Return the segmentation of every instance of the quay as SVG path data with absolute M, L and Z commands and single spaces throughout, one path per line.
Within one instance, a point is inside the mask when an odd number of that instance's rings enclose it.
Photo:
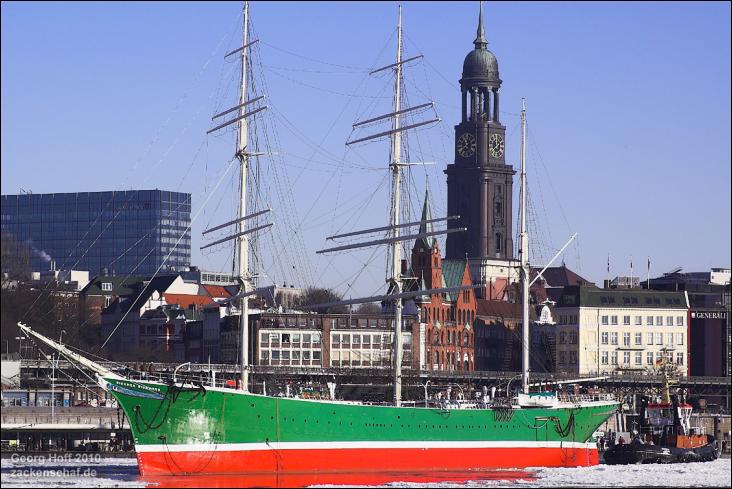
M 19 387 L 4 386 L 2 394 L 2 450 L 4 455 L 21 452 L 62 452 L 131 453 L 134 448 L 127 419 L 111 397 L 97 386 L 90 383 L 89 373 L 61 359 L 54 367 L 49 361 L 24 359 L 19 362 Z M 391 370 L 387 368 L 315 368 L 284 366 L 253 366 L 250 371 L 250 387 L 253 392 L 284 396 L 317 396 L 369 402 L 381 402 L 388 397 L 391 387 Z M 520 373 L 491 371 L 434 371 L 428 372 L 405 369 L 403 373 L 405 398 L 418 403 L 426 399 L 470 399 L 487 389 L 494 397 L 508 397 L 508 393 L 518 388 Z M 636 401 L 639 394 L 657 391 L 664 381 L 660 375 L 626 375 L 586 376 L 581 384 L 558 385 L 561 389 L 578 391 L 599 389 L 613 394 L 624 403 L 622 410 L 611 417 L 603 428 L 604 432 L 630 432 L 637 422 Z M 729 379 L 725 377 L 689 377 L 681 377 L 678 384 L 696 404 L 695 415 L 697 424 L 730 446 Z M 190 382 L 203 385 L 233 385 L 239 371 L 238 365 L 222 364 L 120 363 L 104 362 L 105 366 L 131 378 L 142 378 L 169 381 L 175 371 L 177 382 Z M 537 374 L 533 377 L 535 384 L 550 386 L 559 382 L 573 380 L 560 375 Z M 49 380 L 53 374 L 56 380 L 52 390 Z

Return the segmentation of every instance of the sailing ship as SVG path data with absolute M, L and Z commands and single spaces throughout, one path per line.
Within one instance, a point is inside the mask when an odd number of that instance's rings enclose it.
M 394 340 L 392 348 L 394 403 L 377 405 L 331 400 L 283 398 L 249 392 L 248 297 L 256 294 L 248 264 L 248 235 L 261 227 L 246 229 L 245 222 L 255 214 L 247 214 L 247 173 L 250 156 L 247 141 L 247 119 L 260 109 L 248 108 L 253 101 L 247 99 L 247 64 L 249 8 L 244 2 L 243 46 L 238 49 L 242 63 L 240 100 L 233 119 L 211 130 L 238 123 L 237 157 L 240 164 L 240 188 L 238 218 L 221 226 L 237 224 L 238 272 L 241 290 L 234 298 L 240 312 L 240 381 L 237 388 L 179 381 L 174 373 L 167 381 L 139 380 L 120 375 L 21 324 L 22 331 L 61 353 L 64 357 L 93 371 L 99 383 L 115 397 L 129 420 L 141 476 L 328 473 L 343 472 L 457 471 L 540 466 L 584 466 L 598 464 L 598 453 L 591 434 L 615 411 L 619 403 L 607 396 L 560 396 L 555 393 L 530 393 L 528 367 L 528 279 L 528 234 L 526 230 L 525 110 L 522 106 L 522 170 L 521 269 L 522 273 L 524 354 L 523 391 L 512 403 L 421 407 L 403 405 L 401 395 L 402 301 L 419 295 L 455 292 L 478 286 L 405 291 L 398 242 L 441 233 L 437 231 L 401 236 L 400 229 L 425 222 L 401 223 L 399 210 L 401 173 L 400 134 L 416 125 L 400 125 L 401 106 L 400 91 L 402 60 L 401 6 L 399 12 L 396 62 L 387 67 L 395 71 L 394 103 L 390 131 L 391 213 L 387 239 L 378 241 L 390 245 L 390 289 L 384 300 L 394 305 Z M 373 297 L 342 302 L 351 304 L 375 301 Z

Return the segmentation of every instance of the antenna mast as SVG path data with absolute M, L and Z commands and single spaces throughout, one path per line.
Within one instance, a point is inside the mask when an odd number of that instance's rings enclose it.
M 397 294 L 402 293 L 400 244 L 397 240 L 400 232 L 399 224 L 401 172 L 400 166 L 401 152 L 401 142 L 400 119 L 401 101 L 400 97 L 402 70 L 401 54 L 402 48 L 402 8 L 400 4 L 397 31 L 397 48 L 395 70 L 394 105 L 393 109 L 391 143 L 391 158 L 390 167 L 392 174 L 392 191 L 391 214 L 392 237 L 396 240 L 391 244 L 392 266 L 392 271 L 390 280 L 393 285 L 393 292 Z M 394 369 L 394 403 L 398 408 L 401 404 L 401 391 L 402 375 L 401 370 L 402 346 L 402 298 L 397 298 L 394 303 L 395 310 L 393 355 Z
M 524 394 L 529 392 L 529 343 L 530 339 L 529 330 L 529 272 L 528 253 L 529 249 L 526 222 L 526 196 L 527 192 L 526 177 L 526 119 L 525 98 L 522 98 L 521 123 L 521 151 L 520 155 L 521 165 L 521 193 L 520 212 L 521 216 L 520 227 L 520 259 L 521 275 L 522 297 L 522 316 L 523 320 L 522 327 L 522 386 Z

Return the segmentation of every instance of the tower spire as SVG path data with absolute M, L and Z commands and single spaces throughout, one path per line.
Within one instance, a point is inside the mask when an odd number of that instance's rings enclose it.
M 486 49 L 488 43 L 485 37 L 484 31 L 482 9 L 482 1 L 478 3 L 480 3 L 479 20 L 477 32 L 477 36 L 474 42 L 476 49 Z
M 425 222 L 432 219 L 431 209 L 429 203 L 429 190 L 426 188 L 421 218 L 421 223 L 419 229 L 419 233 L 425 233 L 432 232 L 433 228 L 431 223 Z M 431 249 L 435 241 L 434 237 L 422 237 L 421 239 L 423 244 L 426 248 Z

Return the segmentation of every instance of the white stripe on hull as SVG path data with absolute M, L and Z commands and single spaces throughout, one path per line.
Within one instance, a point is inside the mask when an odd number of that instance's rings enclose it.
M 136 445 L 136 452 L 196 452 L 227 451 L 289 450 L 330 450 L 337 449 L 350 450 L 373 449 L 490 449 L 511 448 L 562 448 L 593 449 L 597 446 L 592 442 L 528 441 L 398 441 L 394 442 L 384 441 L 356 441 L 350 442 L 340 441 L 338 442 L 282 442 L 260 443 L 207 443 Z

